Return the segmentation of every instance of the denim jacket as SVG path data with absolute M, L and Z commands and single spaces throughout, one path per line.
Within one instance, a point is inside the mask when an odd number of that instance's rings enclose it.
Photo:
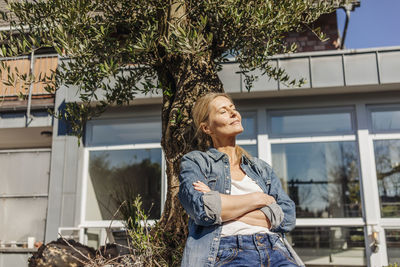
M 194 189 L 192 183 L 199 180 L 209 186 L 211 190 L 224 194 L 230 194 L 231 187 L 230 168 L 229 159 L 227 155 L 214 148 L 210 148 L 207 152 L 195 151 L 190 152 L 183 156 L 181 162 L 179 198 L 183 207 L 189 215 L 189 222 L 188 224 L 189 232 L 182 260 L 181 266 L 188 267 L 197 267 L 214 266 L 215 261 L 219 246 L 222 224 L 218 214 L 211 212 L 207 207 L 203 198 L 204 194 Z M 259 159 L 255 158 L 250 159 L 242 155 L 241 168 L 246 174 L 257 183 L 264 192 L 275 198 L 276 202 L 283 211 L 284 217 L 281 223 L 270 231 L 281 233 L 290 232 L 295 226 L 295 207 L 294 203 L 287 195 L 283 189 L 280 181 L 267 163 Z

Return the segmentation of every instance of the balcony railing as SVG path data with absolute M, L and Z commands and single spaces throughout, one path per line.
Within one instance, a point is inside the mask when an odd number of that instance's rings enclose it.
M 33 59 L 32 71 L 31 68 L 31 58 L 27 56 L 23 57 L 1 59 L 9 68 L 10 72 L 7 71 L 7 69 L 2 69 L 1 73 L 0 90 L 0 97 L 10 97 L 29 94 L 29 89 L 31 89 L 31 95 L 49 95 L 50 93 L 45 90 L 46 84 L 39 82 L 39 76 L 44 77 L 44 75 L 49 76 L 52 71 L 56 70 L 58 62 L 58 57 L 53 55 L 47 55 L 43 56 L 42 55 L 38 56 L 34 56 Z M 18 80 L 17 75 L 17 69 L 19 74 L 26 74 L 27 76 L 32 72 L 34 77 L 36 77 L 31 87 Z M 12 86 L 7 84 L 8 78 L 9 75 L 15 77 L 15 81 Z

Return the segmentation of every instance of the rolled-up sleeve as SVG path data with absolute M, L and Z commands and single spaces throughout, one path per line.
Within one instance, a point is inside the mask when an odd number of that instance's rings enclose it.
M 183 207 L 194 222 L 199 225 L 206 226 L 221 223 L 220 215 L 221 209 L 220 197 L 218 192 L 212 191 L 205 194 L 194 189 L 193 182 L 200 181 L 207 184 L 206 179 L 197 161 L 189 155 L 182 156 L 179 179 L 180 183 L 179 192 L 178 196 Z
M 221 224 L 222 223 L 221 214 L 222 206 L 220 193 L 216 191 L 212 191 L 205 193 L 203 196 L 203 200 L 205 211 L 208 217 L 215 219 L 215 223 Z
M 271 231 L 285 233 L 290 231 L 294 229 L 296 222 L 296 217 L 295 204 L 290 198 L 284 190 L 280 181 L 280 180 L 270 166 L 265 162 L 263 160 L 257 159 L 257 163 L 261 166 L 262 172 L 262 176 L 268 177 L 270 180 L 270 189 L 267 193 L 271 196 L 275 198 L 277 204 L 280 208 L 283 214 L 282 218 L 278 210 L 274 204 L 267 206 L 270 208 L 265 208 L 261 209 L 268 218 L 274 220 L 274 215 L 277 220 L 273 223 L 271 221 Z
M 278 204 L 282 210 L 284 215 L 283 219 L 279 225 L 273 229 L 271 229 L 272 231 L 285 233 L 290 231 L 295 228 L 296 221 L 296 217 L 295 204 L 289 197 L 283 189 L 280 180 L 273 171 L 271 167 L 269 167 L 270 174 L 271 180 L 271 186 L 270 195 L 274 197 L 276 201 L 276 204 Z
M 275 229 L 276 228 L 281 224 L 284 218 L 284 214 L 281 208 L 277 203 L 273 203 L 260 209 L 265 215 L 268 219 L 271 225 L 271 230 Z

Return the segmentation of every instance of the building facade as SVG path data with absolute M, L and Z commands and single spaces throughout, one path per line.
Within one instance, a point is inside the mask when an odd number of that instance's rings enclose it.
M 329 50 L 307 38 L 299 42 L 303 52 L 291 55 L 281 55 L 273 58 L 273 64 L 285 68 L 292 78 L 306 78 L 306 84 L 299 88 L 292 88 L 261 75 L 248 93 L 236 61 L 227 62 L 219 74 L 225 89 L 232 97 L 241 113 L 245 130 L 238 138 L 238 143 L 253 155 L 271 164 L 289 195 L 296 202 L 297 216 L 296 229 L 287 236 L 308 266 L 383 266 L 400 261 L 400 47 L 353 50 Z M 54 95 L 31 88 L 31 99 L 19 100 L 17 91 L 6 95 L 12 89 L 2 90 L 3 101 L 0 105 L 0 238 L 0 267 L 23 266 L 33 249 L 22 247 L 29 237 L 34 237 L 36 241 L 49 242 L 61 235 L 74 238 L 93 247 L 101 245 L 109 235 L 107 229 L 124 227 L 120 215 L 113 216 L 122 199 L 138 194 L 142 196 L 145 209 L 151 208 L 150 219 L 159 219 L 166 196 L 166 179 L 164 158 L 160 143 L 161 135 L 161 92 L 138 96 L 130 106 L 112 108 L 98 118 L 87 122 L 84 136 L 79 145 L 77 138 L 68 134 L 68 126 L 63 122 L 53 118 L 45 111 L 49 108 L 56 111 L 64 110 L 65 103 L 77 101 L 76 89 L 61 86 Z M 59 58 L 51 55 L 20 58 L 29 66 L 45 57 L 48 66 L 35 68 L 54 68 Z M 311 53 L 305 46 L 316 45 Z
M 0 266 L 27 266 L 27 259 L 30 253 L 37 250 L 33 247 L 27 247 L 27 240 L 42 242 L 45 234 L 48 198 L 48 187 L 50 175 L 50 169 L 53 125 L 53 118 L 47 111 L 54 108 L 54 95 L 49 94 L 44 88 L 44 84 L 36 83 L 26 88 L 21 83 L 16 83 L 12 86 L 6 86 L 2 83 L 0 90 Z M 37 75 L 41 72 L 47 73 L 51 70 L 56 68 L 58 61 L 58 56 L 44 54 L 14 58 L 1 58 L 13 70 L 15 66 L 25 73 L 32 73 Z M 7 73 L 2 71 L 2 81 L 6 80 Z

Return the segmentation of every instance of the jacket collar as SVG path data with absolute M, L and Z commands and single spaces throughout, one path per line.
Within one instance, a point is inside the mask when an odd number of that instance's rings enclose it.
M 221 152 L 216 149 L 212 147 L 208 149 L 206 153 L 216 161 L 217 161 L 223 157 L 225 155 L 227 155 L 225 153 Z
M 242 157 L 242 161 L 241 162 L 248 165 L 253 165 L 253 161 L 245 155 L 243 153 Z
M 216 149 L 212 147 L 210 147 L 207 151 L 206 153 L 212 158 L 216 161 L 220 160 L 224 155 L 226 155 L 225 153 L 221 152 Z M 251 159 L 250 159 L 243 154 L 242 157 L 241 162 L 250 165 L 252 165 L 252 163 Z

